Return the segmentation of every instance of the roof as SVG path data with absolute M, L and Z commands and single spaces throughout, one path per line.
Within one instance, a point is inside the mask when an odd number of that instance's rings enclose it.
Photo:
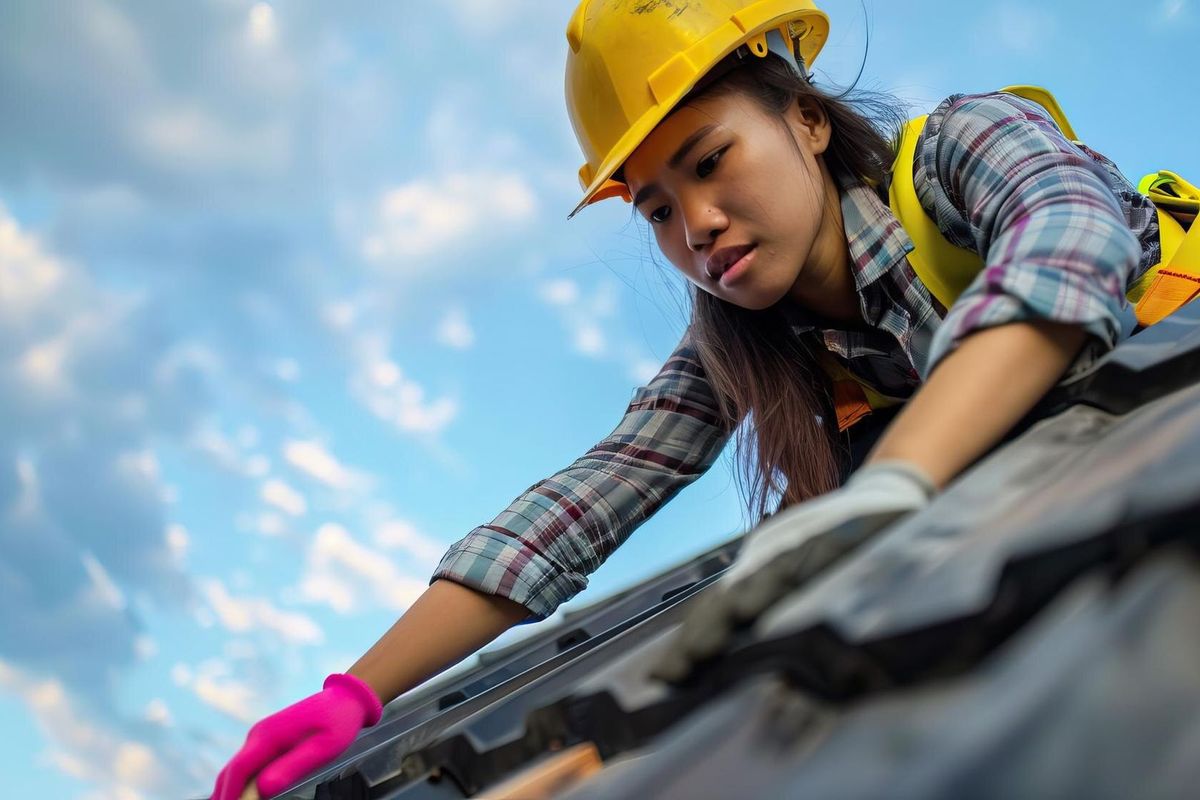
M 1200 505 L 1200 304 L 1193 304 L 1119 346 L 1087 375 L 1049 396 L 1006 442 L 963 474 L 927 508 L 901 521 L 760 616 L 708 676 L 680 689 L 646 677 L 679 620 L 736 556 L 737 539 L 574 614 L 537 635 L 485 656 L 472 671 L 407 692 L 334 764 L 280 797 L 340 800 L 487 797 L 864 797 L 1184 797 L 1200 780 L 1200 566 L 1196 559 Z

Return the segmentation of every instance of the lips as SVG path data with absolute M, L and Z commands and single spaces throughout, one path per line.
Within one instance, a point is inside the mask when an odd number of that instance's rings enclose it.
M 755 245 L 751 244 L 725 247 L 712 253 L 706 262 L 705 269 L 706 274 L 714 280 L 719 280 L 725 271 L 753 249 Z

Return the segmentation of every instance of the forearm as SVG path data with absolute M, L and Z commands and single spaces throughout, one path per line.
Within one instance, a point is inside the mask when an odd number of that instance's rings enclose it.
M 1053 322 L 1037 321 L 1010 324 L 982 330 L 967 337 L 939 365 L 877 443 L 864 463 L 892 459 L 906 460 L 922 468 L 940 488 L 999 441 L 1060 379 L 1083 346 L 1086 334 L 1081 328 Z
M 508 599 L 484 594 L 448 580 L 437 580 L 429 587 L 380 640 L 346 672 L 367 682 L 385 705 L 400 694 L 466 657 L 529 615 L 528 609 Z

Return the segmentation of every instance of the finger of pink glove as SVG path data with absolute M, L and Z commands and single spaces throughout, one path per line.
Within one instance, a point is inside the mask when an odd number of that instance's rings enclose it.
M 263 800 L 273 797 L 317 769 L 325 765 L 346 749 L 346 737 L 333 733 L 327 733 L 313 736 L 293 748 L 285 755 L 273 763 L 258 776 L 257 787 Z
M 224 789 L 227 779 L 228 766 L 218 774 L 214 790 L 210 796 L 210 800 L 223 800 L 224 796 Z
M 280 727 L 269 725 L 270 720 L 265 720 L 262 727 L 251 731 L 244 746 L 231 760 L 220 774 L 212 800 L 239 800 L 246 783 L 274 758 L 287 751 L 292 739 L 281 734 Z

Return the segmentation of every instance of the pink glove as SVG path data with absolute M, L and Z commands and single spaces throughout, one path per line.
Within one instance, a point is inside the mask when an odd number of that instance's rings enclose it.
M 220 773 L 211 800 L 239 800 L 248 782 L 256 777 L 257 790 L 262 800 L 267 800 L 315 770 L 327 764 L 347 749 L 361 729 L 375 725 L 381 719 L 383 707 L 380 700 L 371 688 L 359 678 L 348 674 L 331 674 L 324 681 L 323 690 L 261 720 L 249 730 L 245 744 Z

